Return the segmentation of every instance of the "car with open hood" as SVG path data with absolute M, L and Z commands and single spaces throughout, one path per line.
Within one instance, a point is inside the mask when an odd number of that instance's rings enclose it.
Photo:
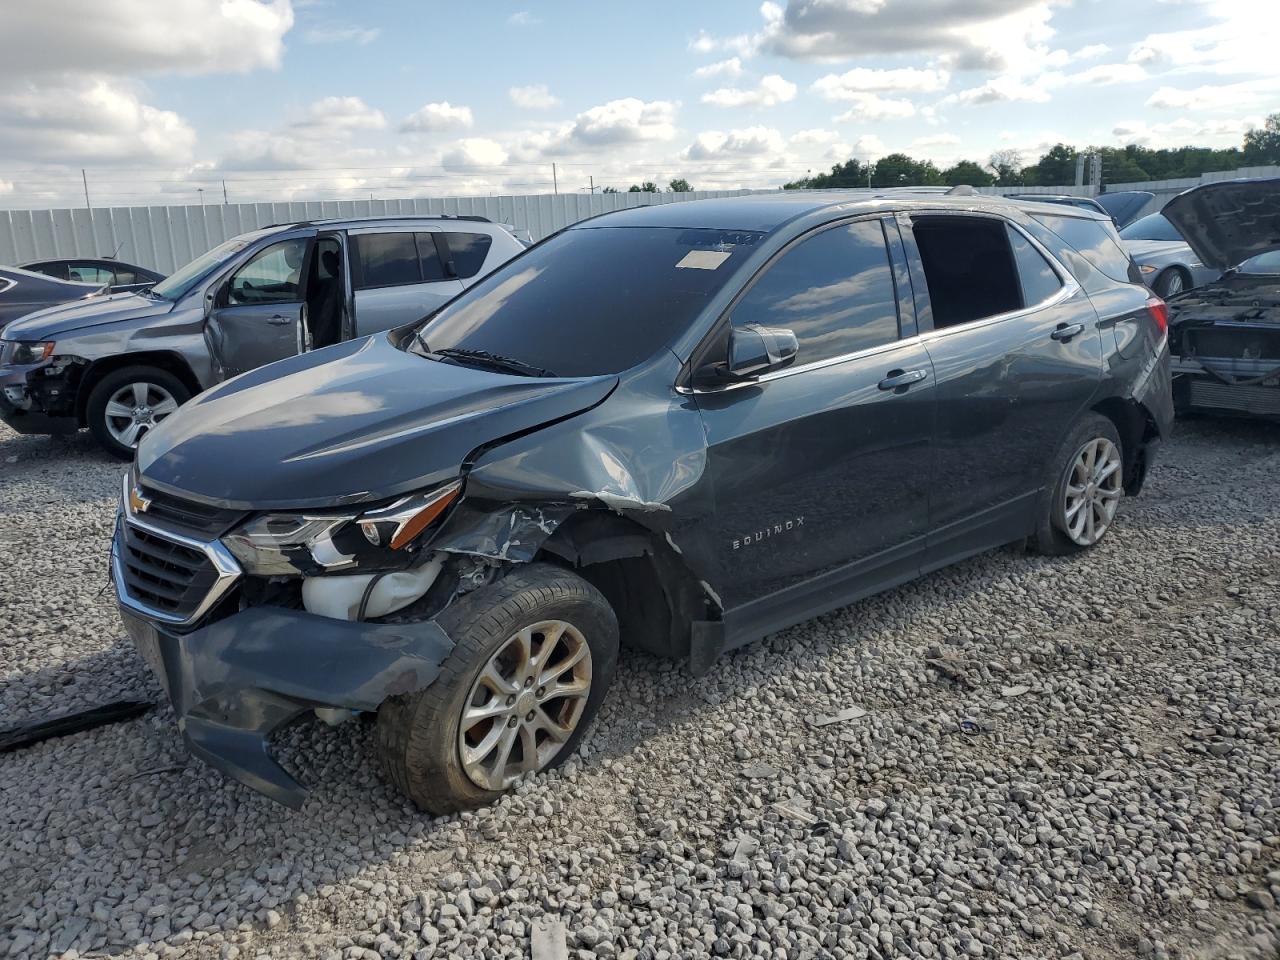
M 1280 419 L 1280 256 L 1280 178 L 1220 181 L 1190 189 L 1169 201 L 1163 213 L 1184 237 L 1199 259 L 1215 272 L 1217 280 L 1169 299 L 1171 348 L 1176 402 L 1179 409 Z
M 123 459 L 131 458 L 140 438 L 203 388 L 277 360 L 417 320 L 464 290 L 526 247 L 504 227 L 475 216 L 434 216 L 311 221 L 270 226 L 228 239 L 149 288 L 42 309 L 10 324 L 0 337 L 0 419 L 22 433 L 68 433 L 87 427 L 105 450 Z
M 112 549 L 112 579 L 125 627 L 169 694 L 188 748 L 232 777 L 286 804 L 302 804 L 306 786 L 269 755 L 268 738 L 282 725 L 313 714 L 330 723 L 376 713 L 378 754 L 390 779 L 424 809 L 438 813 L 478 806 L 572 754 L 610 687 L 621 642 L 708 671 L 722 652 L 989 548 L 1029 539 L 1045 552 L 1069 554 L 1097 545 L 1114 523 L 1122 496 L 1137 493 L 1172 418 L 1164 307 L 1136 278 L 1109 219 L 1086 211 L 963 193 L 951 195 L 800 192 L 632 208 L 581 222 L 535 245 L 420 322 L 246 372 L 200 395 L 144 437 L 123 488 Z

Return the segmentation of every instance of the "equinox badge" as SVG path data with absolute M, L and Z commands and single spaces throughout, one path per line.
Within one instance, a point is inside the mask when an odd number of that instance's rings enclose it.
M 804 515 L 797 517 L 778 522 L 766 527 L 743 536 L 732 541 L 732 549 L 736 550 L 768 539 L 772 536 L 792 531 L 804 525 Z

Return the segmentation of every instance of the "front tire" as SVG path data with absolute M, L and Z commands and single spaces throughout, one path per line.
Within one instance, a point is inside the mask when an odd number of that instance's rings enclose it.
M 190 398 L 190 392 L 177 376 L 156 367 L 133 366 L 110 372 L 93 386 L 86 401 L 86 421 L 91 434 L 106 451 L 123 460 L 131 460 L 142 436 L 169 416 Z
M 1066 438 L 1051 463 L 1051 473 L 1048 479 L 1048 501 L 1042 503 L 1040 523 L 1036 535 L 1036 543 L 1040 552 L 1052 555 L 1064 555 L 1090 548 L 1100 542 L 1112 526 L 1123 491 L 1124 450 L 1118 430 L 1110 419 L 1100 414 L 1090 413 L 1079 421 Z
M 1153 286 L 1153 291 L 1162 299 L 1167 299 L 1184 291 L 1189 285 L 1188 279 L 1183 270 L 1177 267 L 1171 267 L 1159 274 Z
M 455 643 L 435 682 L 421 692 L 391 698 L 378 709 L 378 756 L 390 779 L 423 810 L 439 815 L 482 806 L 502 796 L 522 775 L 554 768 L 572 754 L 597 713 L 614 674 L 618 652 L 618 624 L 612 609 L 600 591 L 575 574 L 549 564 L 533 564 L 458 599 L 435 619 Z

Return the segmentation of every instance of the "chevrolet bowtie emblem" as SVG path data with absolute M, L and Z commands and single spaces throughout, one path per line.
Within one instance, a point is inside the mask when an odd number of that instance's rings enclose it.
M 143 513 L 148 510 L 152 502 L 151 500 L 143 495 L 138 487 L 134 486 L 130 489 L 129 499 L 131 511 L 135 513 Z

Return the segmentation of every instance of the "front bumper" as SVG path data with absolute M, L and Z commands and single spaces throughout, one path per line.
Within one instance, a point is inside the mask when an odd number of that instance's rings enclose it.
M 65 414 L 60 410 L 52 415 L 45 411 L 32 388 L 34 376 L 50 365 L 50 360 L 30 365 L 0 365 L 0 419 L 17 432 L 27 434 L 66 434 L 76 432 L 80 426 L 78 419 L 68 406 Z
M 188 633 L 180 633 L 141 618 L 121 603 L 119 612 L 128 633 L 170 697 L 185 744 L 194 755 L 273 800 L 298 809 L 307 790 L 269 754 L 267 738 L 275 731 L 317 706 L 373 712 L 387 697 L 419 691 L 432 683 L 453 645 L 443 630 L 432 621 L 396 624 L 339 621 L 298 610 L 264 607 L 247 609 Z

